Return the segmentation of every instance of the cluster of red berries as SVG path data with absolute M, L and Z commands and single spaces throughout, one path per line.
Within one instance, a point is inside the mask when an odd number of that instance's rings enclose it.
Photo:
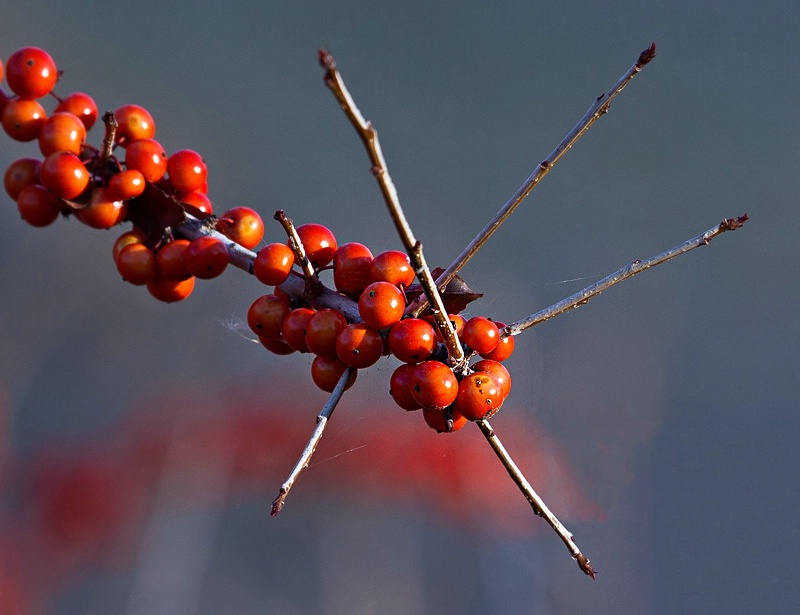
M 61 215 L 72 216 L 92 228 L 107 229 L 128 220 L 134 228 L 122 234 L 114 243 L 113 254 L 118 272 L 131 284 L 145 285 L 153 296 L 167 302 L 180 301 L 190 294 L 196 280 L 218 277 L 227 268 L 233 243 L 252 250 L 262 242 L 264 226 L 260 215 L 248 207 L 236 207 L 215 218 L 207 194 L 207 166 L 198 152 L 182 148 L 169 156 L 155 138 L 155 122 L 146 108 L 128 103 L 103 117 L 106 130 L 101 150 L 85 143 L 86 135 L 98 118 L 97 106 L 90 96 L 79 91 L 61 99 L 52 92 L 59 75 L 54 60 L 43 50 L 29 46 L 13 53 L 5 64 L 6 81 L 14 96 L 9 97 L 0 88 L 0 115 L 4 131 L 16 141 L 37 141 L 42 158 L 22 158 L 11 163 L 4 175 L 4 185 L 23 219 L 35 226 L 48 226 Z M 246 321 L 265 347 L 275 353 L 309 352 L 316 355 L 310 368 L 315 384 L 331 393 L 347 368 L 352 368 L 348 388 L 356 380 L 357 370 L 371 366 L 390 353 L 403 362 L 391 375 L 390 392 L 397 405 L 406 410 L 422 409 L 425 422 L 438 431 L 456 431 L 468 421 L 488 418 L 501 407 L 511 388 L 511 377 L 501 362 L 513 353 L 514 339 L 500 336 L 501 324 L 479 316 L 468 320 L 456 313 L 448 315 L 463 346 L 482 359 L 458 375 L 450 368 L 447 349 L 430 316 L 413 317 L 408 312 L 407 291 L 416 277 L 406 253 L 390 250 L 374 256 L 363 243 L 338 244 L 331 230 L 319 224 L 306 224 L 295 229 L 314 274 L 332 268 L 335 291 L 346 300 L 358 303 L 357 315 L 330 308 L 316 309 L 315 296 L 289 294 L 281 287 L 291 275 L 305 278 L 291 243 L 270 243 L 257 252 L 251 271 L 264 284 L 275 286 L 274 293 L 261 296 L 251 304 Z M 206 227 L 224 234 L 230 242 L 208 233 L 189 240 L 173 234 L 187 212 L 202 220 Z M 58 102 L 49 117 L 38 99 L 50 95 Z M 125 151 L 121 160 L 113 153 L 117 147 Z
M 338 310 L 330 308 L 317 309 L 303 298 L 291 297 L 280 289 L 290 274 L 296 258 L 287 244 L 273 243 L 260 250 L 254 262 L 254 273 L 260 281 L 276 286 L 275 292 L 261 296 L 253 302 L 248 312 L 248 323 L 266 348 L 278 354 L 310 352 L 316 355 L 311 366 L 312 380 L 323 390 L 331 393 L 347 367 L 352 368 L 348 388 L 355 381 L 357 370 L 369 367 L 385 355 L 392 354 L 403 363 L 392 373 L 389 392 L 398 406 L 407 410 L 422 409 L 427 424 L 439 431 L 455 431 L 468 421 L 487 418 L 498 410 L 510 391 L 511 377 L 501 362 L 513 353 L 514 339 L 499 335 L 503 325 L 480 316 L 467 320 L 459 314 L 449 315 L 460 341 L 482 359 L 473 365 L 469 374 L 459 379 L 448 365 L 446 347 L 430 316 L 415 319 L 407 314 L 407 290 L 416 277 L 405 252 L 390 250 L 374 256 L 366 245 L 353 242 L 339 246 L 332 231 L 320 224 L 305 224 L 296 229 L 309 261 L 317 272 L 332 266 L 334 287 L 338 293 L 357 301 L 359 320 L 352 322 Z
M 5 79 L 14 96 L 10 97 L 0 88 L 0 120 L 5 133 L 17 141 L 37 141 L 42 158 L 26 157 L 13 161 L 4 173 L 4 189 L 16 203 L 21 217 L 35 227 L 49 226 L 61 215 L 72 216 L 92 228 L 107 229 L 131 219 L 146 223 L 121 235 L 114 245 L 113 256 L 118 270 L 125 280 L 136 285 L 145 285 L 156 298 L 169 302 L 183 299 L 191 293 L 196 278 L 207 279 L 219 275 L 228 265 L 228 249 L 218 238 L 203 237 L 190 241 L 175 238 L 163 230 L 169 225 L 140 219 L 147 214 L 164 215 L 153 202 L 166 197 L 202 219 L 213 215 L 212 203 L 207 196 L 207 167 L 199 153 L 183 148 L 168 156 L 160 143 L 154 139 L 156 126 L 151 114 L 142 106 L 131 104 L 122 105 L 105 119 L 113 128 L 112 149 L 120 147 L 125 155 L 120 159 L 86 143 L 87 133 L 98 120 L 98 108 L 90 95 L 75 91 L 62 99 L 52 91 L 59 75 L 54 61 L 47 52 L 34 46 L 16 50 L 6 61 Z M 263 237 L 263 222 L 256 212 L 246 207 L 234 207 L 214 220 L 214 228 L 248 249 L 256 246 Z M 49 116 L 39 100 L 49 95 L 57 102 Z M 0 79 L 3 75 L 3 65 L 0 61 Z

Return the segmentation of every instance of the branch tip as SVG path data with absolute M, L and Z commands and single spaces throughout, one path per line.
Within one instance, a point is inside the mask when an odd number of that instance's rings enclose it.
M 639 68 L 649 63 L 655 57 L 656 53 L 656 45 L 654 40 L 649 47 L 643 51 L 641 53 L 636 63 Z
M 585 574 L 589 576 L 595 581 L 597 572 L 594 570 L 588 558 L 585 557 L 582 553 L 578 553 L 575 557 L 579 567 Z
M 743 226 L 746 221 L 750 219 L 747 213 L 745 213 L 741 216 L 733 218 L 729 218 L 723 219 L 720 225 L 721 230 L 724 231 L 735 230 Z
M 271 517 L 275 517 L 282 509 L 285 503 L 287 492 L 282 489 L 279 494 L 273 502 L 270 515 Z
M 317 51 L 319 63 L 325 69 L 329 71 L 336 69 L 336 63 L 334 59 L 329 50 L 320 47 Z

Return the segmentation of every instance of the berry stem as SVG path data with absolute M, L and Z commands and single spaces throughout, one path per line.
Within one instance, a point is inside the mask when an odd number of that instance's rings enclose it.
M 715 237 L 725 232 L 738 229 L 749 219 L 746 213 L 739 217 L 725 219 L 718 225 L 697 236 L 661 253 L 644 260 L 635 260 L 611 274 L 580 291 L 542 310 L 509 325 L 501 331 L 501 336 L 517 335 L 522 331 L 558 315 L 585 304 L 592 298 L 607 289 L 631 277 L 648 269 L 684 254 L 698 247 L 706 245 Z
M 343 394 L 351 374 L 352 369 L 348 367 L 344 371 L 328 400 L 321 410 L 316 419 L 316 426 L 312 435 L 302 452 L 297 462 L 286 480 L 280 488 L 279 494 L 275 499 L 272 505 L 271 516 L 276 516 L 283 508 L 287 495 L 302 471 L 307 468 L 311 458 L 322 436 L 327 423 Z
M 302 242 L 291 219 L 287 218 L 283 210 L 277 210 L 274 215 L 274 219 L 282 225 L 288 236 L 291 248 L 295 255 L 296 260 L 300 265 L 305 276 L 306 294 L 311 303 L 315 304 L 316 297 L 321 293 L 322 285 L 314 268 L 307 256 Z
M 655 55 L 655 43 L 653 43 L 641 53 L 636 61 L 611 89 L 597 97 L 580 120 L 555 148 L 545 160 L 541 162 L 515 193 L 501 208 L 445 271 L 436 280 L 437 287 L 443 289 L 448 283 L 487 241 L 561 158 L 601 116 L 607 112 L 611 101 L 641 70 Z M 414 316 L 419 315 L 426 307 L 426 297 L 420 296 L 411 311 Z
M 401 207 L 397 191 L 389 173 L 380 145 L 377 132 L 370 122 L 364 118 L 346 87 L 332 55 L 326 50 L 320 49 L 318 53 L 320 64 L 325 70 L 324 82 L 332 92 L 363 143 L 372 164 L 371 171 L 378 183 L 392 219 L 423 290 L 426 304 L 432 306 L 431 312 L 436 326 L 440 333 L 448 350 L 451 364 L 455 370 L 463 370 L 467 361 L 455 331 L 449 319 L 440 294 L 423 254 L 422 245 L 415 237 Z
M 572 535 L 549 509 L 545 503 L 532 487 L 513 460 L 499 439 L 488 421 L 484 420 L 475 421 L 481 431 L 515 483 L 531 505 L 535 514 L 545 519 L 563 541 L 583 572 L 594 579 L 595 572 L 589 560 L 582 553 L 575 543 Z

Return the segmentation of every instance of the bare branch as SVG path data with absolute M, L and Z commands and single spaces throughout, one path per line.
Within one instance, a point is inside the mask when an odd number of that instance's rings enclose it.
M 309 299 L 313 299 L 318 295 L 321 290 L 322 285 L 314 268 L 308 258 L 301 240 L 295 228 L 292 220 L 286 217 L 282 209 L 275 212 L 274 217 L 283 227 L 287 234 L 291 248 L 294 253 L 296 262 L 300 264 L 305 277 L 306 293 Z
M 481 431 L 515 483 L 531 505 L 535 514 L 545 519 L 566 545 L 572 556 L 576 559 L 581 570 L 594 579 L 596 574 L 589 560 L 582 553 L 575 543 L 573 536 L 561 523 L 531 486 L 502 444 L 488 421 L 484 419 L 476 422 Z
M 677 246 L 645 260 L 636 260 L 577 293 L 551 306 L 513 323 L 504 328 L 501 332 L 502 337 L 516 335 L 524 330 L 547 320 L 553 317 L 585 304 L 592 298 L 607 289 L 639 273 L 690 251 L 698 247 L 706 245 L 715 237 L 722 233 L 740 228 L 749 219 L 746 213 L 739 217 L 724 219 L 720 224 L 697 236 Z
M 325 69 L 325 83 L 334 95 L 362 141 L 372 164 L 371 172 L 377 180 L 393 221 L 423 290 L 427 304 L 433 306 L 432 313 L 436 327 L 440 332 L 447 347 L 451 362 L 456 369 L 462 369 L 466 364 L 466 359 L 462 348 L 423 255 L 422 245 L 415 237 L 404 215 L 397 192 L 390 175 L 379 142 L 377 132 L 360 112 L 345 85 L 336 67 L 335 60 L 329 52 L 321 49 L 318 53 L 321 66 Z
M 652 60 L 655 55 L 655 42 L 640 54 L 637 60 L 610 90 L 601 95 L 594 101 L 581 119 L 550 154 L 537 168 L 445 271 L 436 280 L 437 287 L 441 289 L 448 283 L 487 241 L 561 158 L 595 122 L 608 111 L 611 101 L 644 66 Z M 421 297 L 417 300 L 418 305 L 413 307 L 413 314 L 420 314 L 425 308 L 425 298 Z
M 281 487 L 279 493 L 272 505 L 271 516 L 277 515 L 284 506 L 286 497 L 302 471 L 307 468 L 311 458 L 322 436 L 328 420 L 331 416 L 343 394 L 353 369 L 348 367 L 344 371 L 326 404 L 324 406 L 317 417 L 315 430 L 302 452 L 297 462 L 286 480 Z

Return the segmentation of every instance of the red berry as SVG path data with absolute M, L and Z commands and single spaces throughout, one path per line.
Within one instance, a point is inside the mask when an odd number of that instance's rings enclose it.
M 133 243 L 124 247 L 116 257 L 115 262 L 118 271 L 124 280 L 134 285 L 144 285 L 154 277 L 156 273 L 156 261 L 155 256 L 152 251 L 143 244 L 139 243 Z
M 39 169 L 41 165 L 41 161 L 34 158 L 22 158 L 16 160 L 9 165 L 4 175 L 4 186 L 7 193 L 12 200 L 16 200 L 20 192 L 27 186 L 38 184 L 39 180 Z
M 392 354 L 405 363 L 417 363 L 428 359 L 436 348 L 436 342 L 435 333 L 432 326 L 423 319 L 407 318 L 396 323 L 391 329 L 388 336 L 389 348 Z
M 135 169 L 142 173 L 145 179 L 150 182 L 155 182 L 161 179 L 165 174 L 167 167 L 167 157 L 163 148 L 159 142 L 151 138 L 143 138 L 130 143 L 125 154 L 125 164 L 128 169 Z
M 141 139 L 152 139 L 155 134 L 156 128 L 152 117 L 146 109 L 138 105 L 128 104 L 118 108 L 114 113 L 117 124 L 115 135 L 115 141 L 123 147 L 128 147 L 131 143 Z
M 511 390 L 512 380 L 509 372 L 502 364 L 494 360 L 484 359 L 471 366 L 474 371 L 490 373 L 501 386 L 504 400 L 508 396 Z
M 415 365 L 403 364 L 395 369 L 390 379 L 390 394 L 395 402 L 399 407 L 409 411 L 420 409 L 421 405 L 415 400 L 411 393 L 410 383 L 412 374 L 415 368 Z
M 333 258 L 334 270 L 334 284 L 338 291 L 357 293 L 362 291 L 370 282 L 370 267 L 373 257 L 371 252 L 365 245 L 354 242 L 339 245 Z
M 336 341 L 339 335 L 347 326 L 347 321 L 341 313 L 333 309 L 323 309 L 316 312 L 307 323 L 305 340 L 309 350 L 316 355 L 320 355 L 336 357 Z
M 278 339 L 281 337 L 281 333 L 283 321 L 290 312 L 290 306 L 288 301 L 274 294 L 268 294 L 258 298 L 253 302 L 248 310 L 247 317 L 247 321 L 249 326 L 254 333 L 263 338 Z
M 172 185 L 178 193 L 188 193 L 196 190 L 205 184 L 207 176 L 207 167 L 201 156 L 195 151 L 187 149 L 175 151 L 168 159 L 167 164 L 167 172 Z
M 461 334 L 461 341 L 473 350 L 481 354 L 485 353 L 489 353 L 497 347 L 500 339 L 498 327 L 490 319 L 480 316 L 476 316 L 467 321 Z
M 291 347 L 279 338 L 271 338 L 259 337 L 259 342 L 267 349 L 271 352 L 277 355 L 288 355 L 296 352 L 294 348 Z
M 185 280 L 179 281 L 169 280 L 156 276 L 146 283 L 147 288 L 151 295 L 157 299 L 169 303 L 175 302 L 183 300 L 189 296 L 194 288 L 195 278 L 191 277 Z
M 146 186 L 145 179 L 141 172 L 134 169 L 129 169 L 116 174 L 112 176 L 108 183 L 109 192 L 116 200 L 128 200 L 140 196 L 143 192 Z
M 19 213 L 24 220 L 35 227 L 42 227 L 50 225 L 57 219 L 61 209 L 60 200 L 42 186 L 34 184 L 27 186 L 21 190 L 16 200 Z
M 465 318 L 459 314 L 448 314 L 448 319 L 452 324 L 457 336 L 460 337 L 466 322 Z M 435 327 L 433 316 L 429 315 L 423 317 L 423 319 L 430 323 L 434 328 L 437 342 L 443 343 L 443 339 L 438 328 Z
M 89 203 L 86 207 L 76 210 L 76 215 L 79 220 L 90 227 L 98 229 L 108 229 L 126 220 L 128 210 L 127 205 L 124 201 L 115 199 L 109 189 L 101 187 L 93 189 Z
M 212 214 L 213 210 L 212 203 L 206 195 L 198 191 L 195 191 L 181 196 L 179 200 L 184 203 L 186 203 L 196 208 L 205 214 Z
M 135 228 L 121 234 L 116 240 L 112 248 L 112 254 L 115 261 L 120 251 L 125 247 L 134 243 L 145 244 L 148 238 L 147 234 L 140 230 Z
M 453 408 L 469 420 L 480 420 L 491 417 L 500 407 L 504 400 L 502 393 L 502 387 L 489 372 L 475 372 L 464 377 L 459 384 L 458 394 Z
M 251 208 L 242 206 L 232 208 L 227 211 L 218 218 L 217 229 L 233 241 L 248 249 L 252 249 L 260 243 L 263 237 L 264 231 L 264 225 L 261 216 Z
M 488 353 L 480 353 L 481 358 L 497 361 L 503 361 L 511 356 L 513 353 L 515 345 L 515 341 L 513 336 L 508 336 L 504 338 L 501 338 L 494 350 Z M 496 321 L 495 323 L 499 330 L 501 330 L 506 326 L 503 322 Z
M 80 119 L 87 131 L 91 129 L 97 119 L 98 111 L 95 101 L 89 95 L 82 92 L 76 92 L 70 94 L 61 100 L 53 112 L 66 112 L 71 113 Z
M 387 282 L 378 281 L 371 284 L 365 288 L 360 297 L 358 305 L 359 313 L 364 323 L 376 330 L 381 330 L 392 326 L 402 318 L 405 307 L 405 298 L 402 292 L 395 286 Z
M 284 342 L 299 352 L 309 352 L 309 348 L 305 339 L 308 322 L 315 313 L 314 309 L 300 307 L 293 310 L 287 315 L 282 324 L 281 332 Z
M 43 162 L 39 172 L 41 183 L 58 197 L 66 199 L 73 199 L 81 195 L 89 184 L 90 176 L 82 161 L 75 154 L 68 152 L 56 152 L 49 155 Z
M 322 225 L 313 223 L 298 226 L 296 230 L 306 253 L 308 260 L 317 268 L 326 266 L 333 260 L 337 246 L 336 240 L 332 232 L 326 227 Z
M 259 251 L 253 263 L 253 271 L 256 278 L 263 283 L 269 285 L 279 285 L 286 281 L 294 263 L 294 255 L 291 249 L 287 245 L 280 243 L 270 243 Z
M 359 369 L 368 367 L 376 363 L 381 357 L 383 350 L 383 339 L 378 332 L 361 323 L 355 323 L 347 326 L 338 336 L 336 342 L 336 349 L 337 357 L 346 365 Z
M 435 410 L 423 408 L 423 417 L 427 425 L 439 433 L 449 433 L 454 432 L 462 428 L 468 422 L 466 418 L 456 411 L 451 409 L 450 416 L 453 422 L 451 428 L 447 430 L 447 413 L 443 410 Z
M 312 379 L 317 386 L 324 391 L 330 393 L 334 390 L 347 366 L 336 358 L 327 356 L 317 356 L 312 363 L 311 370 Z M 345 387 L 345 390 L 349 389 L 356 380 L 358 371 L 352 368 Z
M 411 395 L 423 408 L 441 410 L 452 404 L 455 400 L 458 393 L 458 381 L 450 368 L 441 362 L 429 360 L 421 363 L 415 367 L 410 379 Z
M 185 239 L 177 239 L 159 247 L 156 257 L 156 262 L 158 273 L 165 279 L 178 281 L 192 277 L 186 266 L 185 257 L 185 253 L 191 242 Z
M 40 130 L 47 117 L 45 110 L 38 102 L 32 99 L 20 98 L 12 98 L 3 106 L 1 120 L 4 131 L 13 139 L 24 142 L 31 141 L 37 138 Z
M 397 250 L 390 250 L 382 253 L 375 257 L 370 266 L 370 275 L 371 281 L 385 281 L 398 286 L 406 287 L 412 284 L 415 276 L 414 270 L 411 265 L 407 254 Z
M 58 75 L 55 63 L 48 53 L 38 47 L 26 47 L 15 51 L 6 61 L 6 80 L 12 91 L 21 97 L 34 98 L 40 98 L 50 93 L 56 82 Z
M 68 151 L 78 155 L 86 138 L 86 128 L 79 118 L 68 112 L 58 112 L 49 116 L 39 131 L 38 138 L 39 147 L 42 155 L 46 156 L 57 151 Z
M 193 239 L 185 250 L 184 260 L 186 267 L 190 274 L 200 279 L 212 279 L 222 274 L 227 267 L 229 255 L 227 247 L 221 240 L 211 236 L 205 235 Z

